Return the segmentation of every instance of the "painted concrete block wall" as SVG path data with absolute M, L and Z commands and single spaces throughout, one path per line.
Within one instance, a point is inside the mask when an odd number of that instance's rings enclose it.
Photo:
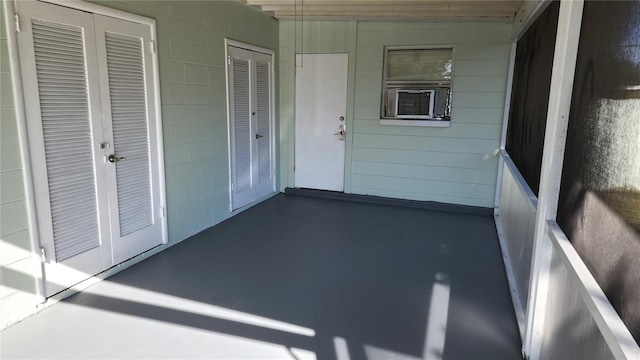
M 9 57 L 4 6 L 0 6 L 0 142 L 0 321 L 0 329 L 13 312 L 23 316 L 35 310 L 35 279 L 32 274 L 34 269 L 34 264 L 31 254 L 31 248 L 28 219 L 23 180 L 23 164 L 21 159 L 17 120 L 15 112 L 14 98 Z M 10 310 L 9 304 L 13 305 Z
M 157 23 L 159 68 L 160 72 L 164 141 L 169 242 L 176 243 L 230 217 L 228 136 L 224 39 L 227 38 L 271 49 L 278 52 L 278 22 L 270 16 L 234 1 L 125 1 L 104 0 L 92 2 L 156 19 Z
M 93 2 L 109 7 L 156 19 L 157 23 L 159 67 L 160 73 L 165 154 L 168 227 L 170 244 L 176 243 L 222 221 L 230 216 L 228 141 L 224 39 L 228 38 L 278 51 L 279 36 L 277 19 L 234 1 L 129 1 L 103 0 Z M 2 33 L 0 40 L 1 78 L 0 108 L 1 112 L 0 145 L 0 236 L 0 328 L 33 312 L 36 304 L 33 297 L 35 268 L 32 261 L 23 183 L 16 118 L 14 114 L 6 36 L 3 16 Z
M 445 23 L 399 22 L 371 22 L 361 21 L 347 27 L 338 25 L 346 22 L 327 23 L 316 21 L 305 21 L 304 41 L 301 36 L 301 24 L 296 29 L 292 22 L 281 22 L 280 34 L 281 40 L 281 146 L 287 149 L 281 160 L 283 178 L 289 181 L 282 186 L 293 186 L 293 128 L 293 115 L 295 89 L 293 75 L 286 69 L 292 69 L 293 49 L 292 33 L 297 32 L 297 52 L 345 52 L 344 43 L 333 40 L 340 36 L 356 43 L 356 49 L 348 48 L 354 67 L 350 66 L 349 80 L 353 95 L 353 107 L 347 111 L 350 115 L 345 166 L 345 191 L 351 193 L 487 207 L 493 207 L 498 163 L 497 152 L 499 148 L 509 60 L 511 24 L 472 23 L 468 22 Z M 401 45 L 455 45 L 452 121 L 450 128 L 388 126 L 379 124 L 383 65 L 383 47 Z

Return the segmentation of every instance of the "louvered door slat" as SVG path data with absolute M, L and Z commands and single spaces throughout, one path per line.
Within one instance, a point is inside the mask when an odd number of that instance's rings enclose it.
M 250 114 L 251 110 L 250 99 L 249 60 L 233 58 L 233 86 L 234 91 L 233 95 L 234 119 L 235 162 L 235 191 L 239 192 L 251 187 L 251 139 Z
M 40 53 L 41 58 L 47 60 L 53 65 L 62 65 L 66 64 L 75 65 L 79 65 L 83 64 L 84 59 L 71 58 L 71 59 L 68 58 L 66 52 L 55 52 L 55 50 L 51 50 L 46 47 L 40 47 Z M 50 43 L 56 40 L 45 38 L 39 38 L 38 41 L 44 45 L 42 46 L 46 46 Z M 82 52 L 74 52 L 72 55 L 76 54 L 77 55 L 82 54 Z M 37 32 L 39 30 L 33 29 Z
M 100 245 L 97 215 L 96 183 L 92 153 L 93 149 L 84 53 L 84 37 L 82 28 L 62 24 L 33 20 L 32 25 L 33 39 L 43 133 L 53 228 L 54 245 L 57 262 L 65 260 Z M 67 191 L 69 187 L 83 191 Z M 60 136 L 60 131 L 64 131 L 65 136 Z M 68 166 L 71 160 L 74 166 Z
M 66 56 L 81 55 L 85 55 L 82 49 L 78 50 L 69 47 L 63 46 L 58 46 L 54 47 L 47 44 L 45 41 L 54 41 L 50 39 L 39 39 L 43 42 L 41 46 L 39 46 L 39 51 L 42 58 L 55 59 L 60 61 L 65 59 L 65 56 L 60 56 L 60 52 L 64 51 Z
M 270 136 L 271 99 L 270 98 L 270 64 L 262 61 L 256 61 L 256 85 L 257 125 L 257 131 L 261 136 L 257 140 L 258 174 L 258 182 L 261 183 L 269 181 L 271 177 L 271 164 L 270 145 L 271 141 Z
M 153 218 L 149 144 L 149 126 L 147 113 L 143 43 L 140 38 L 107 32 L 105 36 L 109 89 L 115 153 L 127 159 L 116 163 L 116 175 L 118 207 L 121 237 L 153 225 Z

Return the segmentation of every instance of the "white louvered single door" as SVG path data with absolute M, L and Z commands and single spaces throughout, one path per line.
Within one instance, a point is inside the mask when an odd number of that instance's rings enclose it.
M 101 95 L 104 121 L 105 139 L 110 146 L 106 151 L 110 222 L 114 263 L 119 263 L 150 249 L 162 243 L 162 228 L 159 195 L 159 179 L 156 136 L 155 111 L 154 96 L 148 91 L 154 89 L 152 73 L 144 70 L 153 68 L 152 59 L 149 53 L 151 42 L 148 26 L 108 17 L 95 15 L 96 41 L 100 74 Z
M 100 216 L 107 205 L 105 173 L 99 148 L 102 137 L 102 123 L 97 73 L 93 71 L 97 66 L 92 14 L 38 2 L 17 2 L 21 18 L 21 31 L 18 36 L 33 173 L 40 240 L 45 254 L 46 294 L 50 296 L 83 280 L 111 266 L 112 262 L 108 228 L 104 226 L 106 220 Z
M 237 209 L 263 197 L 275 191 L 275 178 L 273 166 L 273 87 L 272 56 L 270 55 L 244 49 L 233 46 L 228 47 L 229 106 L 231 157 L 232 209 Z

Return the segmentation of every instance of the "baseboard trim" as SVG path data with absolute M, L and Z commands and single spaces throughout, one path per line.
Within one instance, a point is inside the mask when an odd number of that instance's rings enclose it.
M 493 215 L 493 208 L 482 207 L 443 203 L 432 201 L 422 201 L 392 198 L 368 195 L 350 194 L 341 192 L 301 188 L 292 188 L 286 187 L 284 193 L 287 195 L 312 197 L 339 200 L 402 207 L 440 211 L 480 215 Z

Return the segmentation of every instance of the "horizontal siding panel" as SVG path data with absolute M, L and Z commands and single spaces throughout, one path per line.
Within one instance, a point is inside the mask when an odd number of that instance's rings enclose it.
M 396 33 L 406 31 L 418 31 L 430 33 L 433 32 L 440 32 L 445 31 L 456 34 L 472 31 L 494 31 L 498 30 L 505 33 L 502 35 L 509 37 L 511 25 L 509 24 L 482 23 L 478 22 L 473 23 L 457 22 L 393 22 L 381 21 L 379 22 L 359 22 L 358 27 L 359 33 L 371 33 L 392 32 Z
M 458 92 L 454 90 L 452 97 L 452 104 L 457 107 L 472 108 L 497 108 L 502 109 L 504 108 L 505 92 L 489 92 L 488 88 L 486 92 Z
M 467 26 L 466 28 L 462 28 L 434 31 L 433 29 L 399 30 L 394 32 L 386 31 L 377 31 L 373 32 L 359 31 L 358 45 L 369 46 L 379 44 L 406 45 L 439 45 L 462 44 L 493 43 L 507 41 L 509 36 L 506 27 L 501 26 L 495 27 Z
M 388 32 L 405 31 L 409 30 L 414 31 L 423 31 L 427 30 L 431 31 L 438 30 L 440 31 L 445 30 L 458 30 L 469 26 L 469 24 L 459 23 L 446 23 L 442 22 L 436 23 L 412 22 L 359 22 L 359 32 Z
M 293 41 L 296 30 L 299 37 L 304 35 L 304 53 L 328 53 L 345 52 L 349 51 L 350 34 L 352 33 L 355 27 L 355 21 L 306 21 L 303 25 L 303 31 L 294 21 L 284 20 L 280 22 L 280 34 L 281 46 Z
M 369 134 L 354 134 L 354 147 L 393 149 L 429 151 L 478 154 L 490 154 L 496 151 L 499 146 L 499 140 L 469 139 L 433 138 L 424 139 L 424 137 L 416 136 L 383 135 Z
M 458 107 L 454 104 L 452 111 L 452 123 L 460 122 L 461 123 L 478 123 L 499 124 L 503 124 L 503 114 L 504 110 L 502 107 L 496 108 L 470 108 Z
M 482 92 L 488 89 L 497 92 L 505 92 L 506 90 L 507 76 L 455 76 L 453 83 L 455 92 Z
M 358 52 L 356 62 L 357 67 L 360 67 L 362 63 L 371 62 L 377 62 L 382 63 L 384 54 L 383 53 L 383 45 L 375 45 L 373 46 L 358 46 Z
M 383 55 L 383 51 L 381 46 L 378 49 L 379 54 L 373 59 L 365 59 L 357 61 L 356 72 L 356 77 L 358 78 L 362 76 L 374 76 L 374 74 L 380 83 L 382 81 L 383 67 L 383 60 L 382 62 Z
M 493 204 L 491 199 L 482 199 L 454 196 L 446 196 L 435 194 L 428 194 L 421 192 L 416 192 L 394 191 L 382 189 L 374 189 L 357 186 L 352 186 L 352 194 L 379 196 L 391 198 L 404 199 L 420 201 L 431 201 L 443 203 L 455 204 L 471 206 L 485 207 L 492 208 Z
M 497 124 L 502 127 L 503 117 L 503 108 L 466 108 L 456 107 L 454 103 L 452 111 L 452 126 L 458 123 L 489 124 Z M 355 105 L 355 120 L 375 120 L 379 121 L 380 117 L 380 107 L 379 102 L 372 105 Z M 409 127 L 409 129 L 416 131 L 417 127 Z M 396 127 L 385 126 L 385 129 L 391 129 Z
M 380 106 L 381 96 L 381 87 L 376 87 L 375 91 L 365 91 L 361 90 L 356 92 L 355 97 L 355 105 L 373 105 Z
M 509 61 L 511 45 L 507 43 L 505 44 L 468 44 L 464 46 L 455 47 L 455 60 L 494 60 Z
M 495 187 L 491 185 L 460 183 L 445 181 L 438 181 L 404 178 L 400 178 L 389 176 L 379 176 L 354 174 L 352 178 L 352 186 L 391 191 L 419 193 L 470 198 L 486 200 L 493 200 L 495 191 Z
M 355 115 L 355 120 L 370 120 L 374 119 L 379 120 L 380 118 L 380 104 L 374 105 L 356 105 L 354 113 Z
M 460 60 L 456 58 L 454 62 L 454 76 L 469 76 L 478 75 L 489 76 L 491 75 L 496 76 L 506 76 L 508 71 L 508 58 L 503 60 Z
M 487 29 L 504 28 L 511 31 L 511 25 L 505 24 L 501 24 L 477 22 L 421 22 L 417 21 L 413 22 L 381 21 L 362 21 L 358 23 L 358 32 L 379 32 L 402 31 L 429 31 L 440 30 L 459 31 L 471 28 L 476 29 Z
M 493 140 L 500 136 L 501 129 L 501 125 L 497 124 L 484 124 L 462 123 L 452 122 L 450 128 L 428 127 L 396 126 L 380 125 L 377 118 L 372 120 L 355 120 L 354 133 L 361 134 L 399 135 L 410 136 L 439 137 L 451 138 L 482 139 Z
M 379 94 L 378 96 L 379 98 L 382 90 L 382 80 L 381 76 L 376 75 L 374 76 L 360 76 L 356 78 L 356 82 L 355 87 L 356 91 L 365 91 L 370 90 L 377 89 Z
M 352 171 L 354 175 L 392 176 L 396 177 L 412 179 L 454 182 L 459 183 L 478 184 L 494 186 L 496 181 L 496 175 L 494 170 L 467 169 L 457 168 L 428 166 L 424 166 L 408 164 L 399 164 L 375 162 L 354 161 L 352 165 Z
M 478 154 L 444 153 L 432 153 L 420 151 L 386 149 L 358 148 L 354 148 L 352 155 L 354 161 L 364 161 L 386 163 L 417 165 L 433 166 L 468 169 L 477 169 L 490 170 L 495 172 L 497 168 L 497 157 Z

